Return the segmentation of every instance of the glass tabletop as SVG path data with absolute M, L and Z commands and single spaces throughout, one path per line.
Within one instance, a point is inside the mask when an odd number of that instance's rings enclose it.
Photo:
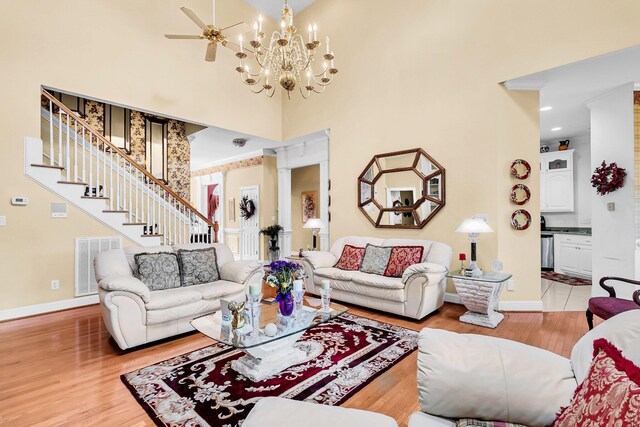
M 454 271 L 447 274 L 447 278 L 458 279 L 463 279 L 475 281 L 485 282 L 500 283 L 505 281 L 511 278 L 512 274 L 508 273 L 488 272 L 483 272 L 481 276 L 479 277 L 465 276 L 467 275 L 460 274 L 460 271 Z
M 294 314 L 286 317 L 282 316 L 278 313 L 278 304 L 260 303 L 260 329 L 254 333 L 250 324 L 248 311 L 245 325 L 239 329 L 233 329 L 230 322 L 222 322 L 222 311 L 199 317 L 191 321 L 192 326 L 200 332 L 215 340 L 239 349 L 255 347 L 263 344 L 281 339 L 295 334 L 302 333 L 308 329 L 333 319 L 346 312 L 348 308 L 339 304 L 331 303 L 329 307 L 330 311 L 325 312 L 321 311 L 321 299 L 312 297 L 305 297 L 302 310 L 298 315 Z M 278 328 L 274 336 L 265 335 L 265 326 L 270 323 L 274 324 Z

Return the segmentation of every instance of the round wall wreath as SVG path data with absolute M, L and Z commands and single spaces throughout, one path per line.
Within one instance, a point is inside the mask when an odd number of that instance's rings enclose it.
M 243 196 L 239 204 L 240 214 L 242 218 L 246 219 L 250 219 L 255 213 L 256 209 L 255 204 L 252 199 L 247 196 Z
M 624 185 L 624 179 L 627 174 L 625 168 L 619 168 L 615 162 L 611 163 L 608 166 L 604 160 L 600 167 L 596 168 L 591 178 L 592 187 L 596 188 L 597 193 L 602 196 L 612 192 L 620 188 Z

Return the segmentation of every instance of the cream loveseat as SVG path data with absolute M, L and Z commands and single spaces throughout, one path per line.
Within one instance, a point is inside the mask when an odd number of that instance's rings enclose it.
M 329 252 L 319 251 L 304 251 L 302 262 L 309 277 L 306 290 L 319 296 L 321 282 L 326 279 L 330 281 L 332 299 L 350 303 L 416 319 L 420 319 L 443 306 L 446 287 L 446 275 L 450 265 L 452 249 L 444 243 L 426 240 L 396 239 L 385 239 L 349 236 L 338 239 L 332 246 Z M 346 271 L 334 267 L 341 255 L 345 245 L 364 247 L 368 244 L 379 246 L 423 246 L 424 250 L 422 262 L 411 266 L 403 273 L 402 277 L 388 277 L 356 271 Z
M 247 285 L 250 281 L 261 280 L 262 268 L 258 261 L 235 261 L 231 250 L 223 244 L 192 243 L 170 246 L 140 247 L 112 250 L 98 254 L 94 261 L 95 273 L 99 288 L 99 296 L 104 321 L 108 331 L 122 350 L 193 330 L 190 321 L 196 317 L 220 310 L 220 299 L 235 299 L 245 294 Z M 172 252 L 181 249 L 187 250 L 208 248 L 215 247 L 220 280 L 210 283 L 170 289 L 152 291 L 142 282 L 134 276 L 135 264 L 134 255 L 140 253 Z

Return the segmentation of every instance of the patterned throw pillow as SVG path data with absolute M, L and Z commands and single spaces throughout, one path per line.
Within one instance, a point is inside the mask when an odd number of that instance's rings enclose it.
M 406 269 L 411 265 L 420 263 L 422 259 L 424 250 L 424 246 L 394 246 L 388 264 L 384 273 L 384 276 L 393 277 L 401 277 Z
M 601 338 L 594 342 L 594 358 L 586 378 L 577 388 L 570 404 L 561 410 L 552 426 L 557 427 L 580 426 L 640 426 L 640 368 L 624 357 L 618 349 L 606 340 Z
M 519 424 L 497 421 L 488 421 L 472 419 L 461 419 L 456 422 L 456 427 L 526 427 L 526 426 Z
M 175 253 L 165 253 L 143 253 L 135 254 L 134 258 L 136 266 L 136 277 L 148 286 L 151 291 L 176 288 L 180 287 L 180 271 L 177 257 Z
M 189 286 L 213 282 L 219 280 L 219 273 L 217 265 L 216 253 L 215 248 L 203 248 L 205 249 L 185 250 L 178 250 L 178 257 L 181 268 L 181 276 L 182 286 Z
M 390 258 L 393 247 L 384 247 L 367 244 L 359 271 L 372 274 L 383 275 L 385 271 Z
M 360 268 L 365 251 L 365 248 L 348 245 L 345 245 L 339 260 L 338 261 L 335 266 L 336 268 L 344 270 L 355 271 L 359 270 Z

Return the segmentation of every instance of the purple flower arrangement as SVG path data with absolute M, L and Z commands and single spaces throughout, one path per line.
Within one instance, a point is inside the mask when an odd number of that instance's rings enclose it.
M 293 281 L 303 276 L 303 269 L 300 264 L 283 261 L 274 261 L 269 266 L 269 273 L 265 275 L 264 280 L 270 287 L 277 289 L 278 293 L 284 295 L 290 293 L 293 287 Z

